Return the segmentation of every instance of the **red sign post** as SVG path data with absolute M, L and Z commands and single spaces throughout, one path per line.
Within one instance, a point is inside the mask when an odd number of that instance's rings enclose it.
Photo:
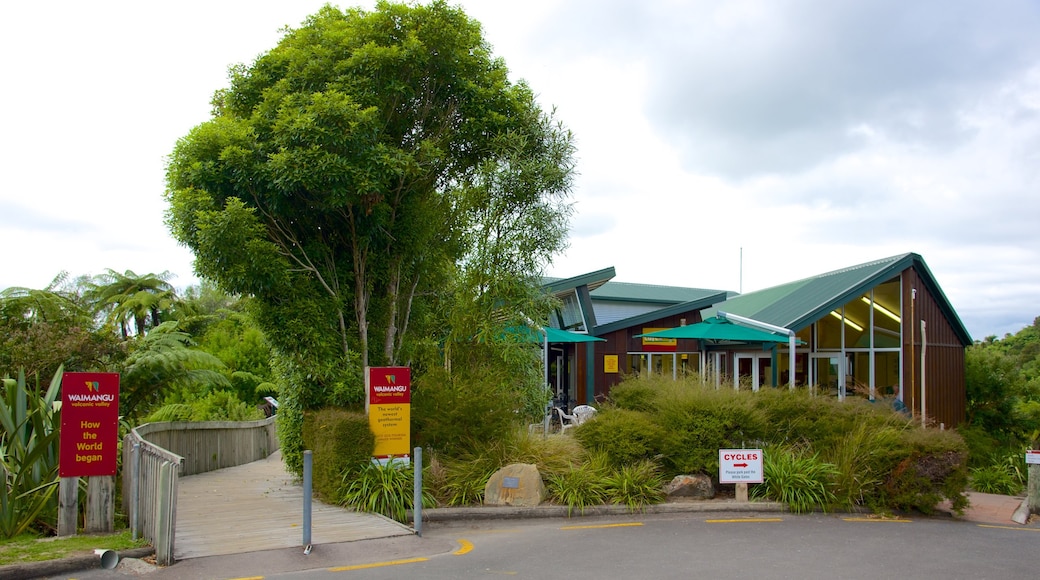
M 117 473 L 119 373 L 88 373 L 68 372 L 63 374 L 60 441 L 59 448 L 59 477 L 113 476 Z

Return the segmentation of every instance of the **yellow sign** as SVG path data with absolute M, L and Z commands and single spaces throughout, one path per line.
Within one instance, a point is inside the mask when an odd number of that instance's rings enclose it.
M 370 429 L 375 436 L 376 441 L 373 456 L 378 457 L 394 456 L 399 457 L 410 455 L 410 404 L 389 404 L 387 405 L 371 405 L 369 415 Z
M 618 355 L 604 355 L 604 373 L 619 373 L 619 368 Z
M 651 352 L 674 352 L 677 347 L 677 340 L 673 338 L 661 338 L 644 336 L 646 334 L 666 329 L 664 328 L 643 328 L 642 331 L 642 344 L 644 351 Z

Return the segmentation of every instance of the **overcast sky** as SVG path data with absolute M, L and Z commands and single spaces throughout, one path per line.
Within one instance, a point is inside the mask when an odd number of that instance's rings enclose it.
M 843 1 L 471 0 L 457 3 L 484 26 L 485 36 L 516 79 L 527 79 L 545 109 L 551 109 L 575 133 L 580 163 L 569 249 L 547 273 L 566 278 L 613 265 L 619 281 L 750 291 L 909 251 L 921 254 L 975 339 L 1019 331 L 1040 314 L 1040 2 L 1029 1 Z M 62 0 L 0 3 L 0 54 L 4 55 L 0 126 L 0 286 L 45 287 L 58 272 L 95 275 L 107 269 L 174 273 L 176 287 L 195 283 L 189 252 L 175 243 L 163 223 L 164 163 L 176 140 L 209 117 L 211 93 L 227 84 L 227 68 L 275 47 L 283 26 L 297 26 L 324 2 L 307 0 L 184 0 L 169 2 Z M 367 0 L 339 6 L 373 6 Z

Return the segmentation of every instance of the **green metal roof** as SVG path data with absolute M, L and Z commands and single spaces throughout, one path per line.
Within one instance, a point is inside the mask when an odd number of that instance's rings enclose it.
M 562 292 L 567 292 L 576 288 L 584 285 L 588 287 L 590 291 L 598 288 L 605 284 L 615 276 L 615 270 L 612 266 L 601 270 L 565 279 L 547 277 L 542 279 L 542 287 L 551 294 L 557 295 Z
M 939 286 L 921 256 L 914 253 L 908 253 L 818 275 L 813 277 L 733 297 L 701 312 L 703 320 L 713 316 L 720 310 L 797 331 L 807 327 L 831 311 L 858 297 L 878 285 L 897 276 L 906 269 L 914 267 L 965 346 L 972 344 L 972 340 L 966 329 Z
M 723 301 L 726 295 L 725 291 L 714 294 L 710 294 L 699 299 L 670 305 L 663 308 L 603 325 L 597 325 L 593 330 L 594 335 L 603 335 L 620 329 L 638 326 L 652 321 L 687 312 L 701 311 L 704 307 Z
M 608 301 L 671 304 L 683 303 L 701 300 L 708 297 L 718 295 L 720 291 L 716 290 L 618 282 L 611 281 L 595 289 L 590 289 L 592 299 L 598 301 Z

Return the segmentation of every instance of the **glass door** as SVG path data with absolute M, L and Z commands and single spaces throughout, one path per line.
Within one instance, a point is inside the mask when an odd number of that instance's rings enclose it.
M 836 396 L 840 401 L 845 399 L 845 382 L 844 357 L 837 353 L 831 354 L 813 354 L 812 359 L 810 383 L 816 389 L 815 393 L 827 396 Z

